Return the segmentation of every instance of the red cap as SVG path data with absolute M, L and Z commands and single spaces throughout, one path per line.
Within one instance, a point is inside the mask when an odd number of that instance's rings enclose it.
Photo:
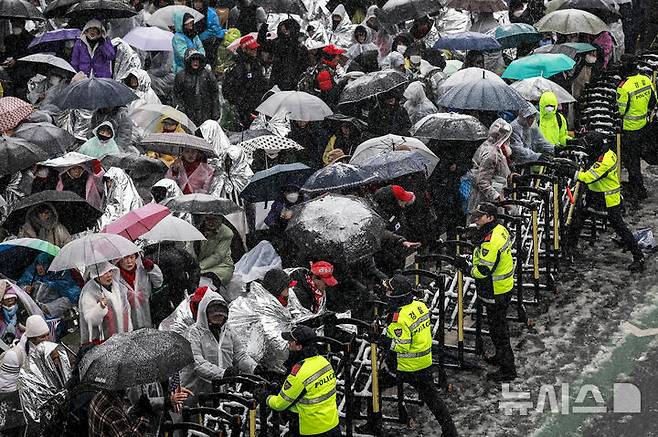
M 241 39 L 239 45 L 241 49 L 253 49 L 253 50 L 257 49 L 261 46 L 260 45 L 255 38 L 251 35 L 248 35 L 242 38 Z
M 331 44 L 326 46 L 321 50 L 326 54 L 331 55 L 339 55 L 345 53 L 345 50 Z
M 190 299 L 190 309 L 195 320 L 197 317 L 198 307 L 205 294 L 209 289 L 206 285 L 197 289 Z
M 311 264 L 311 272 L 316 276 L 322 279 L 328 286 L 333 287 L 337 285 L 338 281 L 333 277 L 333 273 L 334 269 L 333 265 L 325 261 L 319 261 Z
M 415 199 L 415 195 L 412 191 L 407 191 L 402 187 L 398 185 L 392 185 L 391 187 L 394 197 L 399 201 L 406 202 L 410 202 L 414 200 Z

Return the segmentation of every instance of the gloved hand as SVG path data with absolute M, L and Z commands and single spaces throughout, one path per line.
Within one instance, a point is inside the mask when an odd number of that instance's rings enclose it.
M 269 393 L 266 386 L 261 384 L 260 384 L 258 385 L 257 385 L 253 392 L 254 398 L 259 404 L 266 401 L 267 397 L 268 397 Z
M 149 258 L 143 257 L 142 259 L 142 263 L 146 271 L 149 272 L 153 269 L 155 265 L 153 261 Z
M 266 372 L 266 369 L 262 366 L 259 363 L 253 370 L 253 374 L 256 375 L 260 375 Z
M 239 375 L 241 373 L 239 369 L 235 366 L 231 366 L 224 370 L 223 378 L 227 378 Z
M 149 398 L 144 394 L 142 394 L 135 405 L 133 407 L 133 411 L 135 415 L 140 416 L 150 416 L 154 414 Z
M 471 267 L 469 262 L 464 258 L 461 256 L 456 256 L 454 265 L 463 272 L 466 273 L 470 272 Z
M 553 158 L 553 155 L 545 153 L 540 154 L 540 155 L 538 160 L 540 161 L 551 162 Z

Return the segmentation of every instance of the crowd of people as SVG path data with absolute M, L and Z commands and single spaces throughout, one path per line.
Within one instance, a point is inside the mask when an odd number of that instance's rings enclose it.
M 273 410 L 297 412 L 299 435 L 340 435 L 334 370 L 314 344 L 320 320 L 349 312 L 352 318 L 373 321 L 372 301 L 383 299 L 390 304 L 383 344 L 395 360 L 389 370 L 416 389 L 448 437 L 459 434 L 432 378 L 432 336 L 428 308 L 413 296 L 413 284 L 400 273 L 415 252 L 433 253 L 442 234 L 450 241 L 468 227 L 475 247 L 471 265 L 462 259 L 457 266 L 474 279 L 485 306 L 496 354 L 485 360 L 499 368 L 488 376 L 495 381 L 512 381 L 517 375 L 505 317 L 514 283 L 510 233 L 497 218 L 522 165 L 546 163 L 570 147 L 580 148 L 586 163 L 574 179 L 585 186 L 587 207 L 600 208 L 633 256 L 631 272 L 644 270 L 644 255 L 624 221 L 622 205 L 631 214 L 647 196 L 640 162 L 654 153 L 650 139 L 656 105 L 655 74 L 635 56 L 655 43 L 656 30 L 644 1 L 627 2 L 616 9 L 597 11 L 606 29 L 596 33 L 537 31 L 517 44 L 494 49 L 441 49 L 442 40 L 469 30 L 492 39 L 510 24 L 536 25 L 548 12 L 540 0 L 502 2 L 497 12 L 438 7 L 424 15 L 392 19 L 384 3 L 303 1 L 300 15 L 274 11 L 276 2 L 186 0 L 129 0 L 130 16 L 59 13 L 42 18 L 52 5 L 36 2 L 34 17 L 7 17 L 2 55 L 0 122 L 7 159 L 0 166 L 2 210 L 0 347 L 0 393 L 20 399 L 25 417 L 7 435 L 48 435 L 135 436 L 156 432 L 161 421 L 180 421 L 183 406 L 198 405 L 198 395 L 214 391 L 212 382 L 240 374 L 281 374 L 279 394 L 255 394 Z M 112 390 L 85 385 L 83 358 L 111 338 L 145 328 L 177 332 L 189 342 L 194 361 L 168 378 L 151 384 Z M 356 260 L 311 249 L 292 230 L 305 206 L 329 192 L 360 199 L 382 222 L 377 247 Z M 538 53 L 570 54 L 571 65 L 548 77 L 550 84 L 512 109 L 458 108 L 442 104 L 451 77 L 455 86 L 475 80 L 514 85 L 504 72 L 513 63 Z M 113 259 L 101 259 L 74 267 L 54 269 L 70 245 L 104 232 L 150 205 L 167 211 L 135 237 L 126 227 L 117 232 L 140 246 Z M 615 126 L 597 132 L 585 122 L 578 102 L 598 79 L 611 76 L 617 79 L 611 105 L 620 121 L 621 148 L 614 143 Z M 169 217 L 186 222 L 199 237 L 139 238 Z M 392 176 L 360 164 L 365 149 L 400 156 Z M 564 258 L 573 256 L 587 212 L 580 208 L 565 240 Z M 65 103 L 73 90 L 101 79 L 113 84 L 75 104 Z M 441 130 L 420 134 L 425 124 L 463 120 L 456 139 Z M 89 105 L 88 99 L 108 101 L 126 90 L 131 97 L 121 104 Z M 282 96 L 289 98 L 274 111 L 265 108 Z M 621 163 L 628 172 L 628 184 L 621 185 Z M 364 90 L 359 98 L 345 98 L 360 86 Z M 331 232 L 329 221 L 313 235 Z M 146 47 L 145 40 L 160 42 L 157 49 Z M 35 54 L 46 56 L 47 62 L 29 60 Z M 66 402 L 52 401 L 66 391 Z

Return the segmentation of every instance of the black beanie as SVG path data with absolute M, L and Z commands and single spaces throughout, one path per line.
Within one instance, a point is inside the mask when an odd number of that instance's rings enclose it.
M 262 281 L 263 287 L 276 297 L 280 296 L 284 289 L 288 287 L 291 281 L 289 275 L 280 269 L 270 269 L 265 275 Z

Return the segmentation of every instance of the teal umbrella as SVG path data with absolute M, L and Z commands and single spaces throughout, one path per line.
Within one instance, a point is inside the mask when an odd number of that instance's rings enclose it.
M 500 44 L 502 48 L 514 48 L 524 44 L 533 44 L 537 42 L 541 39 L 541 36 L 533 26 L 525 23 L 512 23 L 499 26 L 492 30 L 491 33 Z
M 598 49 L 594 46 L 587 43 L 565 43 L 561 44 L 551 44 L 539 47 L 533 51 L 534 54 L 539 53 L 564 54 L 573 59 L 575 59 L 577 55 L 584 53 L 595 51 Z
M 561 72 L 572 69 L 575 65 L 575 61 L 569 57 L 563 54 L 534 54 L 529 56 L 518 59 L 512 62 L 503 73 L 502 78 L 513 79 L 518 80 L 535 77 L 550 77 Z

